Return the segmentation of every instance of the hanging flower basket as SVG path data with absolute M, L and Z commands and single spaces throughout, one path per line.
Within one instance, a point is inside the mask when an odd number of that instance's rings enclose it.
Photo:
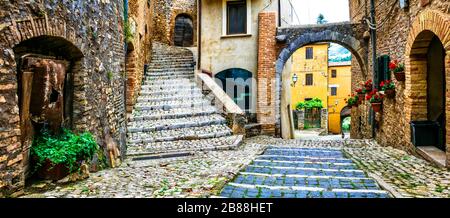
M 405 73 L 403 70 L 402 72 L 398 72 L 394 73 L 395 77 L 397 81 L 405 81 L 406 77 L 405 79 Z
M 379 103 L 371 103 L 372 107 L 375 113 L 376 111 L 377 113 L 381 111 L 381 109 L 382 103 L 378 102 Z
M 397 81 L 405 81 L 405 68 L 403 63 L 401 63 L 397 60 L 394 60 L 389 63 L 389 68 L 394 74 Z
M 384 92 L 384 95 L 389 98 L 395 98 L 396 91 L 395 90 L 395 84 L 391 81 L 393 80 L 385 80 L 380 83 L 380 86 Z

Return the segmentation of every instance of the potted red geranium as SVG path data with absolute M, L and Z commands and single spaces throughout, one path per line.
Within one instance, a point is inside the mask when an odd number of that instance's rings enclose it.
M 372 80 L 368 80 L 362 84 L 366 92 L 367 93 L 372 91 L 373 83 L 372 85 Z
M 389 98 L 394 98 L 396 93 L 395 88 L 395 84 L 391 81 L 393 80 L 385 80 L 380 83 L 380 86 L 385 95 Z
M 404 64 L 399 62 L 398 60 L 394 60 L 389 63 L 389 68 L 394 74 L 397 81 L 405 81 L 405 71 L 404 73 L 405 68 Z
M 381 110 L 382 103 L 383 99 L 384 96 L 376 89 L 373 89 L 366 97 L 366 99 L 370 102 L 372 107 L 375 112 L 380 112 Z
M 356 88 L 358 89 L 355 89 L 356 94 L 357 93 L 359 101 L 359 103 L 362 103 L 363 99 L 364 101 L 365 93 L 366 93 L 365 89 L 361 88 Z
M 347 105 L 347 106 L 352 107 L 357 107 L 359 103 L 359 97 L 354 95 L 352 95 L 349 99 L 345 99 L 345 101 Z

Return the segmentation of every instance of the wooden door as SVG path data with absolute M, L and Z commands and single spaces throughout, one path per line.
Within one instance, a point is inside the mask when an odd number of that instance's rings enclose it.
M 189 47 L 193 45 L 193 23 L 191 18 L 185 15 L 181 15 L 176 18 L 174 30 L 174 45 L 177 46 Z

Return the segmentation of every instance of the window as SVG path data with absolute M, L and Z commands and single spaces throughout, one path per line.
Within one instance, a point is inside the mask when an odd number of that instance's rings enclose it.
M 380 82 L 384 80 L 388 80 L 392 77 L 391 76 L 389 68 L 390 57 L 387 55 L 383 55 L 377 58 L 377 68 L 378 82 Z
M 306 59 L 313 59 L 313 47 L 307 47 L 306 50 Z
M 337 76 L 337 70 L 332 70 L 331 75 L 332 78 L 336 78 Z
M 306 83 L 307 86 L 312 86 L 313 84 L 313 74 L 306 74 L 306 79 L 305 77 Z
M 313 99 L 311 98 L 306 98 L 303 100 L 307 101 L 311 101 Z
M 238 34 L 246 34 L 247 32 L 247 5 L 245 0 L 240 0 L 242 1 L 227 1 L 227 35 Z
M 331 87 L 331 96 L 337 96 L 337 87 Z

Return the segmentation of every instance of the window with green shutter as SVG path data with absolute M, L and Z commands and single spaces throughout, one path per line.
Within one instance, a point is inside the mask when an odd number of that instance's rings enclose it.
M 388 55 L 383 55 L 377 58 L 377 77 L 378 83 L 376 84 L 378 88 L 379 87 L 379 83 L 382 81 L 391 79 L 391 75 L 389 70 L 389 66 L 390 58 Z

